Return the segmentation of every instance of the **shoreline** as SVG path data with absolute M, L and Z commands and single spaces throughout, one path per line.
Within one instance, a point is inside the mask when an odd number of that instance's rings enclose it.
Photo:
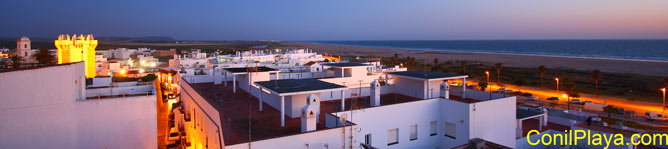
M 390 49 L 405 50 L 417 51 L 430 52 L 442 52 L 461 53 L 465 53 L 488 54 L 510 55 L 527 56 L 538 56 L 551 57 L 574 58 L 592 59 L 613 60 L 628 61 L 649 62 L 664 63 L 668 63 L 668 60 L 660 60 L 638 59 L 617 58 L 601 57 L 597 57 L 575 56 L 561 55 L 539 54 L 535 54 L 513 53 L 494 52 L 474 51 L 451 50 L 443 49 L 439 49 L 417 48 L 409 48 L 387 47 L 382 47 L 366 46 L 354 45 L 332 44 L 325 43 L 309 42 L 295 42 L 298 43 L 303 43 L 312 44 L 325 45 L 338 46 L 351 47 L 374 48 Z
M 421 49 L 385 48 L 362 46 L 353 46 L 315 43 L 309 42 L 285 42 L 284 45 L 311 49 L 320 53 L 339 54 L 355 56 L 369 56 L 392 57 L 396 52 L 402 58 L 408 56 L 427 61 L 430 61 L 436 58 L 443 61 L 454 60 L 454 61 L 461 60 L 490 63 L 501 63 L 507 66 L 532 68 L 544 65 L 549 68 L 566 68 L 582 70 L 592 70 L 597 69 L 606 72 L 641 74 L 655 76 L 664 76 L 668 75 L 668 61 L 612 58 L 590 57 L 568 56 L 530 54 L 497 53 L 489 52 L 470 52 L 447 50 Z

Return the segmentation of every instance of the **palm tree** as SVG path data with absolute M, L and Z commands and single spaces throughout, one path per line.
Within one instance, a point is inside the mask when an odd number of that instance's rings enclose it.
M 574 80 L 569 77 L 565 77 L 561 82 L 563 82 L 562 85 L 564 89 L 564 90 L 568 96 L 567 101 L 568 99 L 568 108 L 570 111 L 570 103 L 571 97 L 579 97 L 579 93 L 576 92 L 575 87 L 576 89 L 576 85 L 574 81 Z
M 432 71 L 441 71 L 439 69 L 439 65 L 438 58 L 434 58 L 433 62 Z
M 500 84 L 500 73 L 502 65 L 501 63 L 496 63 L 495 66 L 495 68 L 497 72 L 497 84 Z
M 396 63 L 398 59 L 398 53 L 395 53 L 392 59 L 393 63 L 393 65 L 396 65 Z
M 24 60 L 23 59 L 21 56 L 15 55 L 11 57 L 10 58 L 11 62 L 12 60 L 12 68 L 19 68 L 20 66 L 20 62 Z
M 611 113 L 615 112 L 616 108 L 612 105 L 608 105 L 604 107 L 603 106 L 604 113 L 605 111 L 608 115 L 608 119 L 609 118 L 611 117 Z
M 521 91 L 521 87 L 527 83 L 520 77 L 518 77 L 517 79 L 516 77 L 514 84 L 518 86 L 518 91 Z
M 664 83 L 666 86 L 667 89 L 668 87 L 668 76 L 667 76 L 665 77 L 664 78 Z
M 7 66 L 7 64 L 4 60 L 0 59 L 0 68 L 6 68 Z
M 56 59 L 53 55 L 49 54 L 48 50 L 46 49 L 40 49 L 38 53 L 34 54 L 33 57 L 37 60 L 39 64 L 51 64 L 55 63 Z
M 601 74 L 600 70 L 596 69 L 597 70 L 594 70 L 591 72 L 591 76 L 595 84 L 596 94 L 597 98 L 599 95 L 598 85 L 601 75 Z
M 486 87 L 487 89 L 488 83 L 485 78 L 479 78 L 478 83 L 479 88 L 480 86 L 481 91 L 485 91 Z
M 544 77 L 546 70 L 545 66 L 544 65 L 540 65 L 538 68 L 541 79 L 541 88 L 543 88 L 543 83 Z
M 461 64 L 462 74 L 466 74 L 466 67 L 467 61 L 460 61 Z

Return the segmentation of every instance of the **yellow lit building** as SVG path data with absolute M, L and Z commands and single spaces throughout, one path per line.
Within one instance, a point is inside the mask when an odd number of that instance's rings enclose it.
M 78 36 L 74 33 L 72 37 L 66 34 L 62 34 L 58 36 L 58 40 L 55 40 L 55 45 L 58 50 L 58 64 L 77 62 L 83 61 L 85 64 L 85 73 L 87 78 L 91 78 L 95 77 L 96 73 L 95 60 L 95 49 L 98 43 L 98 41 L 94 39 L 93 35 L 89 34 L 85 36 L 81 34 Z

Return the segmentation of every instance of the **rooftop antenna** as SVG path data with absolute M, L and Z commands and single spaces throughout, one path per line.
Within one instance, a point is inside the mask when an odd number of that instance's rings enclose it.
M 250 149 L 251 147 L 252 127 L 252 101 L 249 101 L 249 105 L 248 103 L 249 109 L 248 126 L 248 146 L 249 144 L 248 148 Z M 250 80 L 252 80 L 251 77 L 252 76 L 249 69 L 248 64 L 246 65 L 246 69 L 249 79 L 249 97 L 252 97 L 252 88 Z M 251 98 L 248 99 L 251 100 Z

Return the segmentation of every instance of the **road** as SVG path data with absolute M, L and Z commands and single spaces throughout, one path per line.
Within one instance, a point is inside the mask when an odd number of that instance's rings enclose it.
M 596 95 L 586 94 L 580 93 L 581 97 L 579 99 L 582 101 L 590 101 L 594 103 L 606 104 L 624 108 L 624 110 L 631 110 L 635 111 L 638 117 L 632 118 L 620 115 L 613 114 L 612 117 L 618 119 L 634 121 L 643 124 L 656 127 L 668 127 L 668 123 L 666 122 L 648 121 L 642 117 L 644 113 L 649 111 L 667 113 L 662 108 L 662 103 L 658 103 L 642 101 L 633 101 L 621 98 L 600 96 L 596 98 Z M 548 106 L 551 101 L 545 100 L 549 97 L 559 97 L 559 106 L 556 108 L 563 109 L 567 109 L 568 105 L 568 99 L 564 96 L 565 92 L 547 89 L 543 89 L 532 87 L 519 87 L 515 85 L 504 85 L 506 89 L 517 91 L 532 93 L 534 96 L 538 96 L 538 100 L 532 103 Z M 499 89 L 499 86 L 493 84 L 485 91 L 495 91 Z M 582 105 L 572 104 L 570 105 L 570 109 L 584 109 Z M 607 116 L 607 113 L 603 112 L 591 111 L 585 110 L 586 112 L 595 113 L 601 116 Z M 662 100 L 662 97 L 657 97 L 657 100 Z M 526 102 L 528 101 L 523 101 L 518 98 L 518 101 L 522 102 Z M 466 82 L 470 84 L 477 84 L 475 83 L 470 83 Z
M 662 108 L 662 103 L 658 103 L 642 101 L 633 101 L 621 98 L 600 96 L 596 98 L 596 95 L 584 94 L 580 93 L 581 97 L 579 99 L 582 101 L 590 101 L 596 103 L 612 105 L 616 107 L 620 107 L 626 110 L 632 110 L 641 115 L 648 111 L 661 112 L 666 113 Z M 520 88 L 514 85 L 505 85 L 505 89 L 510 89 L 514 91 L 528 92 L 533 94 L 535 96 L 539 96 L 539 99 L 544 100 L 549 97 L 559 97 L 559 103 L 565 103 L 568 101 L 567 98 L 563 96 L 566 93 L 563 91 L 558 92 L 555 90 L 543 89 L 531 87 L 522 87 Z M 500 87 L 496 85 L 491 85 L 491 90 L 495 91 Z M 657 97 L 657 100 L 662 100 L 661 97 Z

